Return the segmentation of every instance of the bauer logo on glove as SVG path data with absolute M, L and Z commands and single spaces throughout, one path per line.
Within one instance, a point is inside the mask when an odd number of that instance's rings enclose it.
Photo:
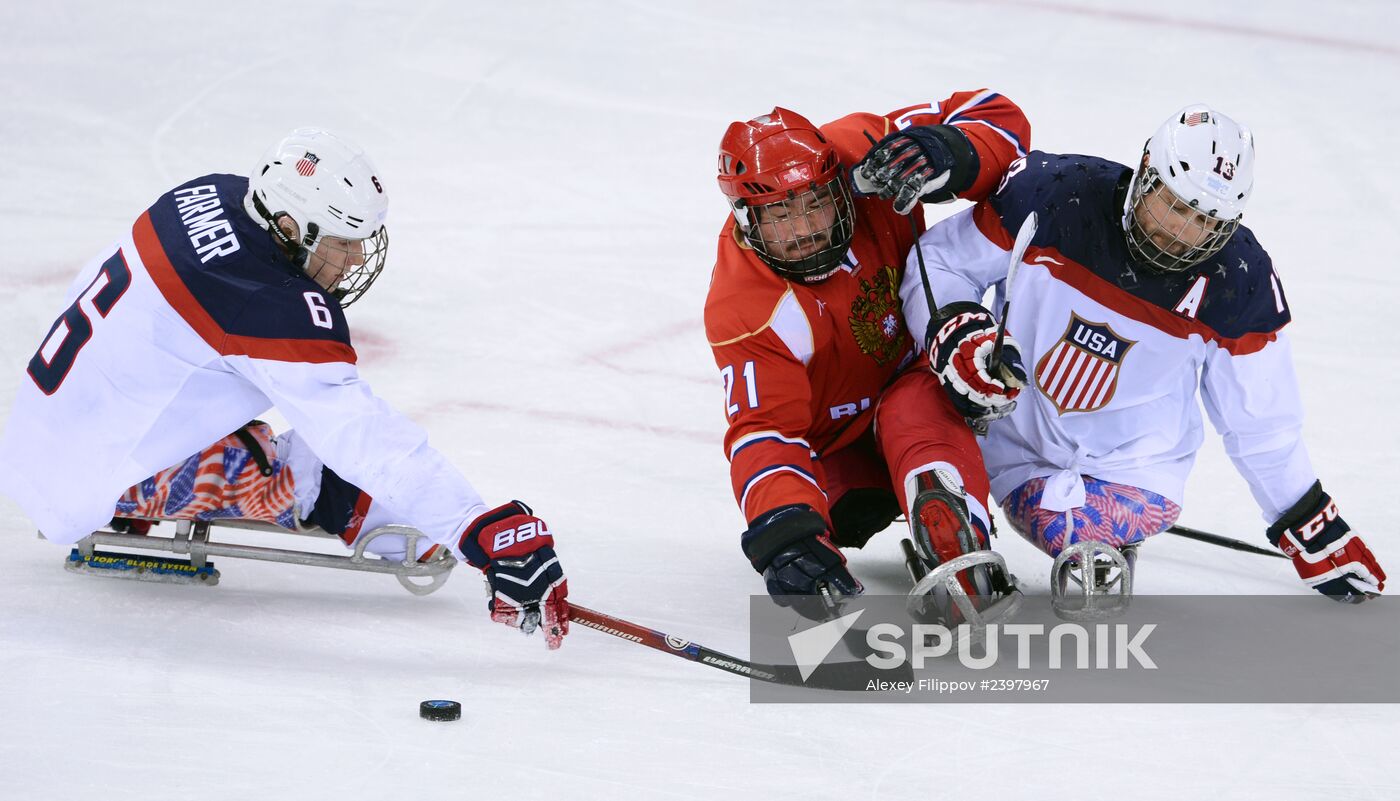
M 491 595 L 488 607 L 493 620 L 519 629 L 527 635 L 542 627 L 549 649 L 558 648 L 568 631 L 567 583 L 552 545 L 553 539 L 545 523 L 533 515 L 531 508 L 519 501 L 511 501 L 480 516 L 462 534 L 459 549 L 466 561 L 484 572 Z

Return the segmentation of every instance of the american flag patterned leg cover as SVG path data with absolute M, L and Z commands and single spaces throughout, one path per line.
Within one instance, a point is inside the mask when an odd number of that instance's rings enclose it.
M 292 471 L 276 459 L 271 430 L 265 423 L 247 428 L 268 456 L 273 473 L 264 477 L 252 453 L 235 435 L 229 435 L 181 463 L 166 469 L 128 489 L 117 502 L 115 515 L 128 516 L 207 520 L 234 518 L 260 520 L 295 531 L 297 515 Z
M 1170 527 L 1180 515 L 1180 506 L 1162 496 L 1137 487 L 1106 482 L 1084 475 L 1086 494 L 1085 505 L 1066 512 L 1058 512 L 1039 508 L 1046 478 L 1031 479 L 1008 495 L 1001 506 L 1011 524 L 1022 536 L 1052 556 L 1057 556 L 1066 545 L 1089 540 L 1101 542 L 1117 547 L 1139 542 Z M 1066 542 L 1067 513 L 1073 518 Z

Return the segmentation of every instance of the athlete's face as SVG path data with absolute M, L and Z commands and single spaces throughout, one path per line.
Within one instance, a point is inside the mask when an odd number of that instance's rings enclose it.
M 323 238 L 314 252 L 310 254 L 305 269 L 306 274 L 325 290 L 329 291 L 336 287 L 347 273 L 365 263 L 364 241 L 327 236 Z
M 837 202 L 829 185 L 814 190 L 801 192 L 794 197 L 754 208 L 758 238 L 765 243 L 771 256 L 784 261 L 796 261 L 816 254 L 831 245 L 831 238 L 838 219 Z
M 1182 202 L 1164 185 L 1159 183 L 1143 196 L 1140 202 L 1135 205 L 1133 212 L 1139 227 L 1158 249 L 1173 256 L 1180 257 L 1193 249 L 1204 245 L 1220 223 Z

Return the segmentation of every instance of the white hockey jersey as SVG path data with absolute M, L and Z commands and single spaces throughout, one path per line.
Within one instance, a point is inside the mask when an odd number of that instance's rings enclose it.
M 1032 152 L 987 200 L 932 227 L 918 243 L 936 302 L 980 301 L 988 287 L 999 287 L 993 311 L 999 313 L 1013 238 L 1032 210 L 1040 223 L 1015 277 L 1008 330 L 1019 342 L 1030 381 L 1011 417 L 992 423 L 983 448 L 993 495 L 999 503 L 1026 480 L 1048 477 L 1042 507 L 1057 511 L 1084 505 L 1083 475 L 1149 489 L 1181 505 L 1186 478 L 1204 436 L 1197 390 L 1237 469 L 1246 478 L 1267 522 L 1273 522 L 1303 495 L 1316 478 L 1301 439 L 1302 410 L 1287 340 L 1280 329 L 1290 320 L 1286 300 L 1268 257 L 1247 228 L 1240 227 L 1223 250 L 1205 263 L 1185 273 L 1162 275 L 1133 266 L 1120 226 L 1130 169 L 1098 158 Z M 916 253 L 911 250 L 900 296 L 912 330 L 923 330 L 930 319 Z
M 63 310 L 29 363 L 0 446 L 0 491 L 15 499 L 49 540 L 70 544 L 110 521 L 117 498 L 130 486 L 186 458 L 276 406 L 323 462 L 405 522 L 456 552 L 457 537 L 486 507 L 476 491 L 427 441 L 426 432 L 377 398 L 359 375 L 347 325 L 339 303 L 293 266 L 243 208 L 247 178 L 212 174 L 189 182 L 160 197 L 121 239 L 86 265 L 69 290 Z

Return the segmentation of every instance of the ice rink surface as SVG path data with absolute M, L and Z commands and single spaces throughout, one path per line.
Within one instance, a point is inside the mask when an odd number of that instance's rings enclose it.
M 295 125 L 329 126 L 367 146 L 392 197 L 390 269 L 350 317 L 364 374 L 385 398 L 417 419 L 492 503 L 523 497 L 553 524 L 574 600 L 737 654 L 747 654 L 747 596 L 762 586 L 742 556 L 724 456 L 722 394 L 699 319 L 725 205 L 713 179 L 715 149 L 726 125 L 783 104 L 821 122 L 857 110 L 880 112 L 985 86 L 1018 100 L 1032 121 L 1036 148 L 1133 160 L 1159 122 L 1188 101 L 1211 102 L 1257 132 L 1257 190 L 1246 217 L 1286 281 L 1314 464 L 1348 519 L 1393 573 L 1400 570 L 1394 500 L 1400 432 L 1394 421 L 1397 202 L 1392 177 L 1400 104 L 1400 47 L 1389 2 L 940 2 L 102 3 L 0 4 L 0 219 L 5 295 L 0 322 L 0 406 L 4 411 L 74 272 L 164 190 L 198 174 L 246 171 L 267 145 Z M 60 569 L 65 550 L 39 539 L 8 499 L 0 511 L 0 799 L 689 799 L 1196 798 L 1229 799 L 1400 799 L 1395 706 L 1237 705 L 750 705 L 745 681 L 578 628 L 558 653 L 486 620 L 480 579 L 462 569 L 439 594 L 414 599 L 385 577 L 225 560 L 217 589 L 85 579 Z M 1164 537 L 1145 546 L 1136 581 L 1140 593 L 1306 593 L 1288 564 Z M 1212 436 L 1190 482 L 1182 522 L 1263 543 L 1263 525 L 1246 489 Z M 870 591 L 903 591 L 896 528 L 851 558 Z M 1044 589 L 1050 560 L 1011 534 L 997 546 L 1028 585 Z M 466 712 L 454 725 L 419 721 L 419 699 L 458 698 Z

